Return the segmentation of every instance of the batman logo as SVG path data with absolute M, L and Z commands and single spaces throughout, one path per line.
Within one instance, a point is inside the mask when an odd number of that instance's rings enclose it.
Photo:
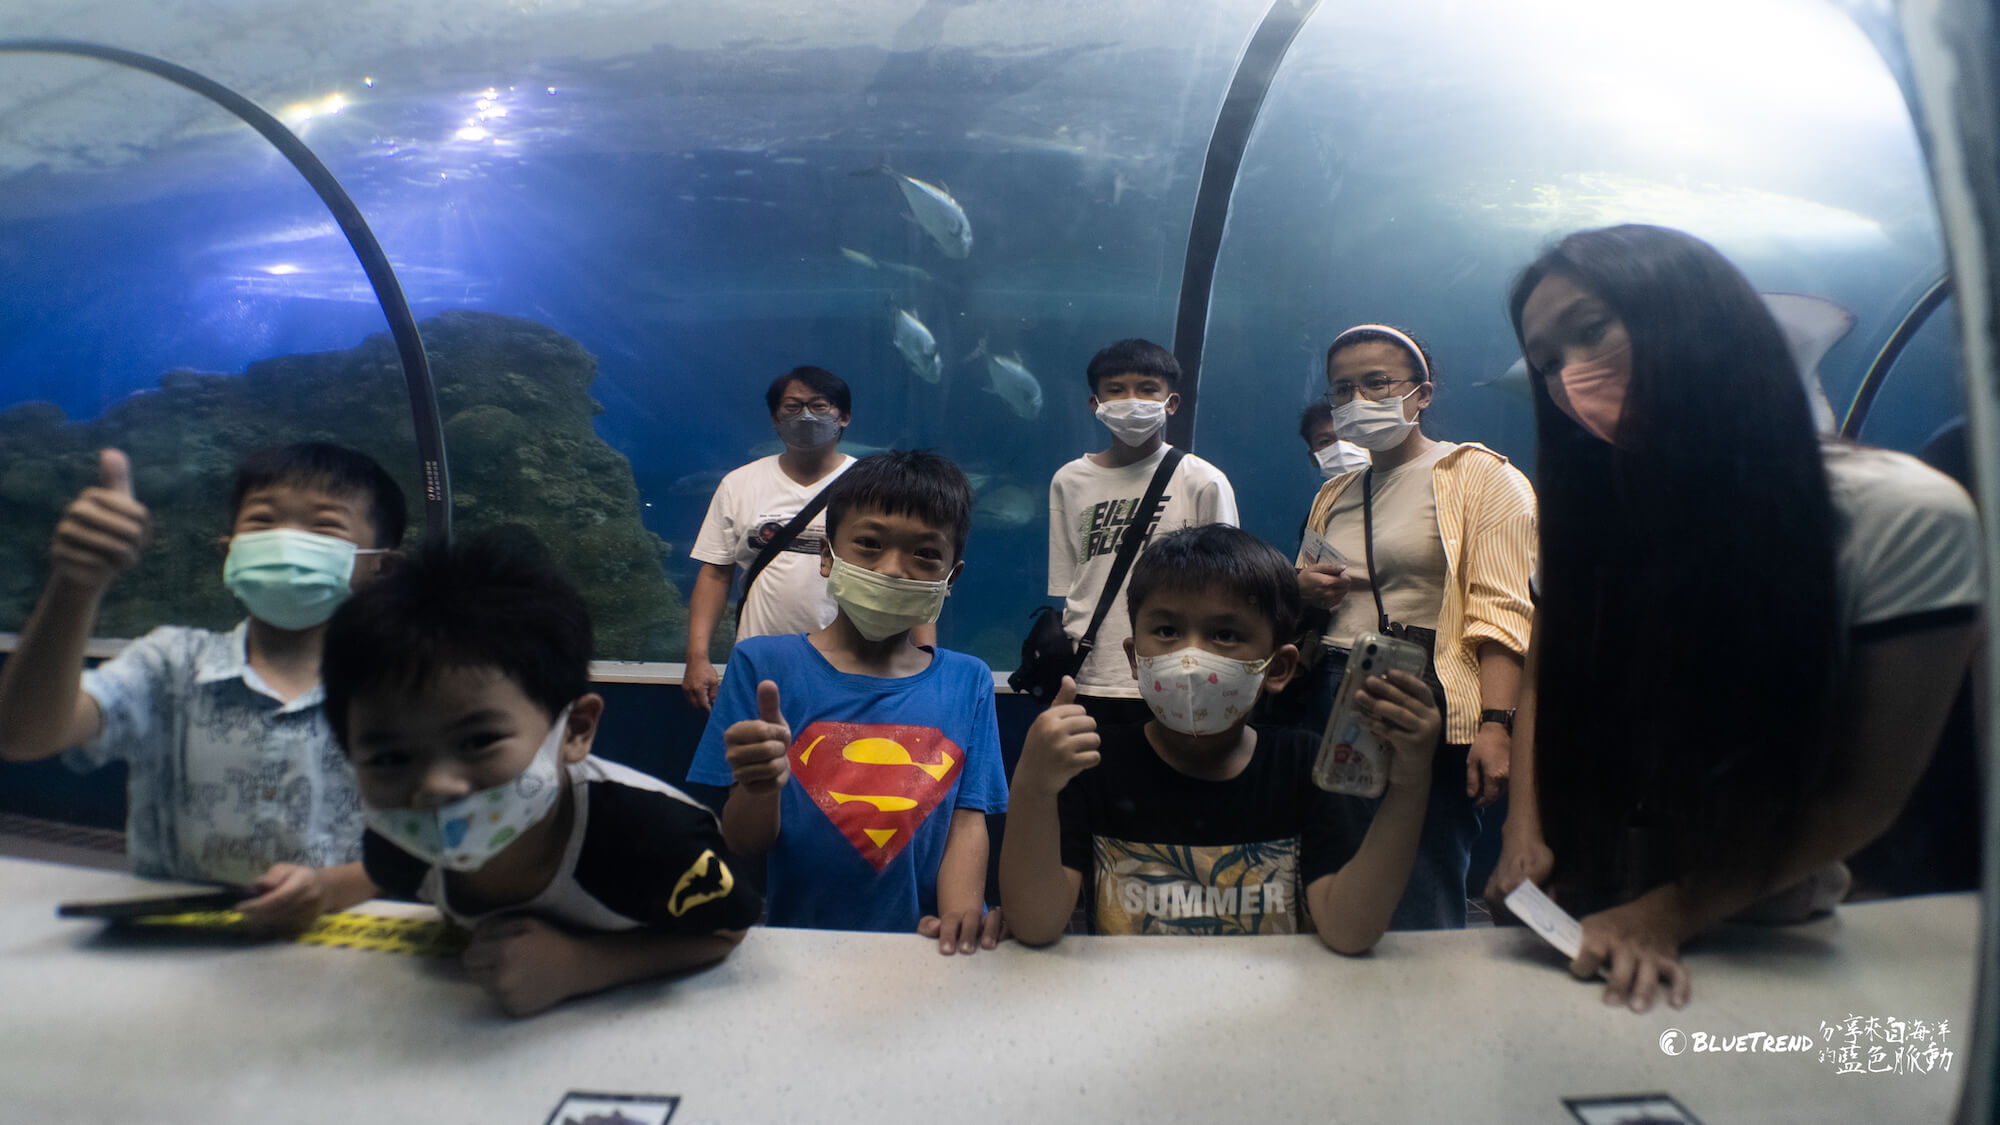
M 706 850 L 679 876 L 668 903 L 668 911 L 676 917 L 683 916 L 690 910 L 705 903 L 723 898 L 730 894 L 734 885 L 733 874 L 724 862 L 711 850 Z

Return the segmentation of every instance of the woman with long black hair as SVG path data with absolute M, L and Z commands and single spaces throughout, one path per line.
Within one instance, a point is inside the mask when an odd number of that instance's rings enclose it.
M 1888 828 L 1925 768 L 1974 644 L 1980 592 L 1978 522 L 1971 501 L 1954 482 L 1905 455 L 1819 437 L 1783 335 L 1748 281 L 1712 247 L 1684 233 L 1643 225 L 1573 233 L 1527 268 L 1513 286 L 1509 308 L 1528 368 L 1537 411 L 1540 541 L 1535 630 L 1513 748 L 1513 800 L 1489 897 L 1504 895 L 1525 879 L 1547 884 L 1584 919 L 1577 975 L 1608 974 L 1605 1001 L 1649 1009 L 1664 978 L 1671 1005 L 1690 996 L 1679 946 L 1713 924 L 1752 909 L 1798 917 L 1833 905 L 1847 884 L 1839 861 Z

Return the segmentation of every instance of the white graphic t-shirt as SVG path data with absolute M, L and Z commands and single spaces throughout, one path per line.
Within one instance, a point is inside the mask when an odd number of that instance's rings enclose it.
M 737 566 L 736 593 L 740 594 L 741 579 L 767 542 L 792 520 L 807 503 L 855 462 L 847 456 L 826 476 L 808 485 L 797 484 L 780 469 L 778 455 L 771 455 L 727 473 L 718 487 L 690 556 L 704 563 Z M 826 535 L 823 511 L 758 576 L 742 615 L 737 638 L 811 632 L 830 623 L 836 613 L 819 570 L 820 547 Z

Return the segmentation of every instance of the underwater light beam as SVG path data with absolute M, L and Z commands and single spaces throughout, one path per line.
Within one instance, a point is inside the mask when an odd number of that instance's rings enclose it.
M 192 70 L 145 54 L 88 42 L 56 39 L 0 39 L 0 53 L 60 54 L 95 59 L 145 71 L 208 98 L 246 122 L 284 155 L 308 182 L 341 227 L 369 279 L 396 342 L 409 393 L 424 486 L 427 533 L 449 541 L 452 497 L 442 431 L 432 376 L 417 325 L 394 271 L 357 206 L 317 156 L 278 119 L 240 94 Z

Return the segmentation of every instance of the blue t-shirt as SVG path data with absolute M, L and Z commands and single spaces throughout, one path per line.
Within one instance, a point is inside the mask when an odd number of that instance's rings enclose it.
M 724 733 L 732 723 L 757 718 L 757 685 L 767 679 L 779 685 L 781 711 L 795 738 L 789 750 L 791 776 L 781 791 L 781 829 L 767 859 L 768 923 L 783 927 L 912 932 L 923 915 L 937 913 L 937 879 L 954 809 L 1005 812 L 1006 784 L 997 731 L 992 674 L 983 661 L 938 648 L 928 669 L 911 677 L 889 678 L 839 672 L 802 635 L 748 638 L 735 646 L 688 780 L 726 787 L 734 781 L 725 757 Z

